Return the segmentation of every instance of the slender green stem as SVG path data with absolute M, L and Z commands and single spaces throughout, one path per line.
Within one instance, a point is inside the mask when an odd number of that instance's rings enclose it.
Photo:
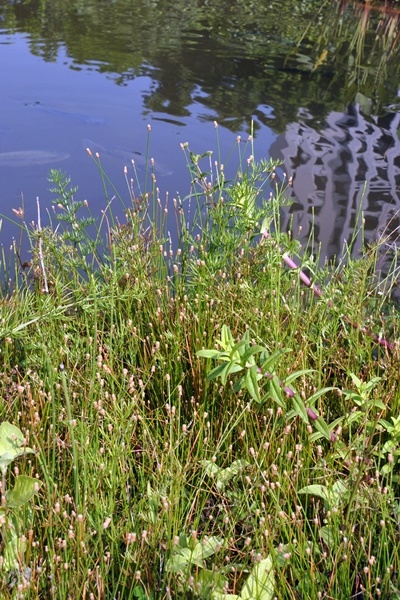
M 60 365 L 60 374 L 65 401 L 66 402 L 67 422 L 71 442 L 73 458 L 73 463 L 72 467 L 75 493 L 75 503 L 76 509 L 79 514 L 80 508 L 79 479 L 79 469 L 78 452 L 75 437 L 74 427 L 76 426 L 72 416 L 72 410 L 64 365 Z

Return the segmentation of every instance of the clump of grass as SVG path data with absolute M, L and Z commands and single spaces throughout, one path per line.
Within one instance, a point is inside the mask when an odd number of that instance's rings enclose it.
M 18 562 L 22 574 L 31 569 L 23 587 L 11 586 L 7 571 L 0 570 L 2 597 L 7 598 L 223 598 L 278 598 L 387 597 L 398 594 L 400 502 L 398 472 L 399 449 L 398 308 L 377 288 L 374 267 L 380 248 L 370 248 L 362 260 L 349 259 L 340 268 L 319 269 L 316 258 L 300 258 L 300 247 L 279 225 L 279 212 L 289 184 L 272 161 L 255 163 L 253 141 L 244 148 L 238 140 L 240 167 L 235 178 L 227 182 L 220 158 L 197 155 L 184 146 L 191 177 L 191 192 L 164 205 L 155 184 L 137 197 L 127 172 L 128 196 L 124 223 L 107 208 L 98 223 L 78 212 L 90 207 L 75 202 L 76 191 L 59 171 L 51 175 L 56 192 L 54 224 L 37 230 L 22 225 L 31 245 L 31 263 L 19 274 L 17 266 L 1 301 L 0 340 L 1 420 L 17 424 L 36 453 L 19 459 L 18 471 L 43 481 L 31 511 L 21 523 L 26 542 Z M 302 284 L 298 272 L 285 266 L 284 256 L 299 260 L 323 295 Z M 176 242 L 168 235 L 167 210 L 176 215 Z M 390 334 L 391 347 L 376 343 Z

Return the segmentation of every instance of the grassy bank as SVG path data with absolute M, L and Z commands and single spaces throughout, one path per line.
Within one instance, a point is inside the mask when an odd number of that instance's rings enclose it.
M 1 300 L 0 341 L 1 420 L 17 425 L 34 454 L 23 454 L 3 470 L 1 598 L 91 599 L 250 598 L 257 600 L 311 598 L 399 598 L 400 491 L 399 487 L 400 395 L 398 384 L 400 314 L 390 301 L 391 275 L 382 284 L 376 274 L 376 263 L 383 246 L 367 248 L 361 261 L 350 257 L 339 267 L 318 267 L 318 257 L 300 258 L 300 247 L 279 226 L 279 212 L 289 183 L 276 177 L 273 164 L 245 160 L 234 181 L 225 182 L 223 169 L 183 147 L 191 170 L 192 188 L 189 197 L 172 199 L 166 207 L 153 179 L 149 189 L 136 192 L 127 175 L 126 219 L 121 223 L 108 207 L 96 222 L 85 203 L 75 201 L 69 182 L 58 172 L 52 174 L 55 198 L 52 226 L 33 228 L 20 222 L 32 250 L 28 261 L 15 247 L 10 260 L 3 252 L 2 264 L 8 284 Z M 42 482 L 17 511 L 6 494 L 22 474 Z M 172 243 L 168 232 L 174 214 L 177 243 Z M 312 284 L 293 266 L 291 257 L 311 276 Z M 99 158 L 93 157 L 105 179 Z

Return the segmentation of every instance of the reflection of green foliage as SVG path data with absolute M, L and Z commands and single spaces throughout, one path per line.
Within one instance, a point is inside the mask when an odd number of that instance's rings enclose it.
M 105 1 L 22 0 L 19 4 L 8 4 L 0 10 L 6 29 L 29 31 L 31 51 L 49 61 L 55 61 L 61 46 L 65 46 L 71 69 L 91 69 L 106 73 L 120 86 L 140 75 L 148 75 L 155 82 L 143 100 L 147 109 L 179 117 L 190 115 L 190 105 L 195 101 L 204 107 L 203 120 L 216 120 L 235 132 L 239 129 L 249 130 L 252 115 L 255 129 L 261 124 L 267 125 L 278 132 L 284 131 L 287 123 L 297 119 L 298 106 L 308 107 L 316 119 L 323 118 L 327 111 L 338 108 L 338 90 L 342 90 L 342 104 L 354 99 L 356 92 L 362 92 L 367 98 L 377 94 L 381 103 L 386 97 L 384 88 L 388 81 L 395 91 L 399 75 L 395 59 L 395 43 L 397 31 L 387 14 L 384 21 L 376 11 L 367 22 L 349 8 L 342 12 L 341 4 L 316 0 L 273 0 L 267 3 L 251 0 L 218 1 L 186 0 L 140 0 L 134 4 L 129 0 Z
M 315 63 L 320 69 L 329 69 L 336 74 L 333 79 L 333 85 L 337 82 L 338 74 L 345 73 L 345 80 L 340 82 L 346 101 L 354 101 L 359 93 L 374 102 L 376 114 L 382 105 L 390 101 L 390 97 L 396 95 L 399 77 L 399 64 L 400 12 L 396 8 L 377 2 L 367 5 L 349 2 L 338 2 L 330 7 L 330 13 L 316 39 L 315 52 L 318 58 Z

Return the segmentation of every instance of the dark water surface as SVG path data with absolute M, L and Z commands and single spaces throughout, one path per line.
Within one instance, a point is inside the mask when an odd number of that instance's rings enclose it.
M 36 196 L 44 210 L 52 205 L 47 174 L 52 166 L 69 174 L 79 189 L 76 199 L 87 199 L 95 214 L 108 203 L 97 170 L 86 154 L 87 139 L 100 152 L 105 170 L 119 189 L 124 190 L 123 168 L 131 155 L 143 177 L 146 152 L 147 126 L 151 125 L 150 155 L 156 159 L 157 184 L 162 193 L 186 195 L 190 182 L 180 144 L 188 141 L 196 154 L 216 148 L 216 131 L 213 123 L 217 120 L 222 159 L 229 154 L 238 134 L 245 139 L 254 127 L 256 158 L 271 157 L 284 159 L 284 170 L 294 177 L 293 204 L 284 214 L 285 225 L 293 220 L 293 233 L 305 242 L 314 220 L 323 255 L 338 254 L 345 239 L 350 239 L 361 202 L 370 239 L 383 231 L 400 206 L 400 81 L 397 42 L 399 27 L 397 10 L 375 8 L 366 14 L 362 4 L 319 0 L 222 1 L 160 0 L 69 0 L 0 0 L 0 213 L 12 216 L 12 209 L 21 206 L 23 194 L 27 220 L 36 219 Z M 3 220 L 2 243 L 14 232 Z

